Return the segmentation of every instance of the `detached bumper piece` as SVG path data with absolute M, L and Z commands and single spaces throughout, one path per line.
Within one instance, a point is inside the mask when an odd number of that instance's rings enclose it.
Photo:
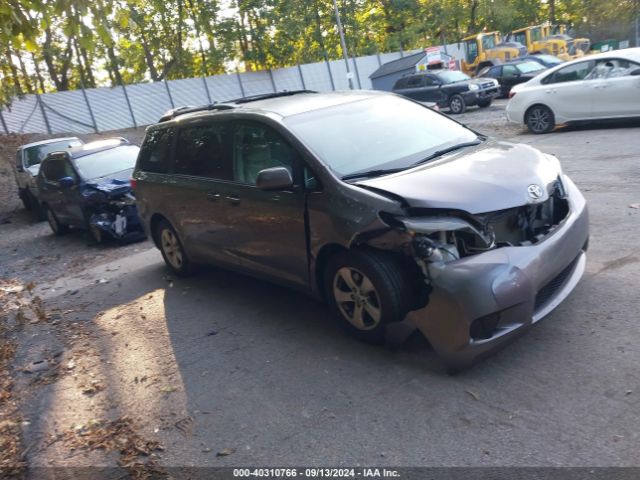
M 143 239 L 146 237 L 139 219 L 135 205 L 127 205 L 116 211 L 104 211 L 92 214 L 89 221 L 90 226 L 99 228 L 102 232 L 106 233 L 116 240 L 123 242 L 135 241 Z

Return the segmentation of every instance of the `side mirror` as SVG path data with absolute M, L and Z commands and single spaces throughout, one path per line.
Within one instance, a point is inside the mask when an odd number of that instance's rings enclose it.
M 640 76 L 640 68 L 638 68 L 636 69 L 632 71 L 631 71 L 630 75 L 633 76 Z
M 256 181 L 256 185 L 259 189 L 267 191 L 280 190 L 290 189 L 293 185 L 293 181 L 289 170 L 283 167 L 274 167 L 261 170 L 258 174 Z
M 60 187 L 66 189 L 71 187 L 75 184 L 75 180 L 71 177 L 63 177 L 58 180 L 58 182 Z

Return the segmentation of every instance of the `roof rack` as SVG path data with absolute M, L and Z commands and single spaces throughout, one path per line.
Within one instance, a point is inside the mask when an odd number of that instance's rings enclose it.
M 235 107 L 232 105 L 221 103 L 213 103 L 199 106 L 185 106 L 172 109 L 164 113 L 159 120 L 159 122 L 165 122 L 184 114 L 197 112 L 201 111 L 222 110 L 232 109 Z
M 226 103 L 239 104 L 268 99 L 294 95 L 306 93 L 318 93 L 316 91 L 304 89 L 302 90 L 296 90 L 276 92 L 242 97 L 237 99 L 229 101 Z

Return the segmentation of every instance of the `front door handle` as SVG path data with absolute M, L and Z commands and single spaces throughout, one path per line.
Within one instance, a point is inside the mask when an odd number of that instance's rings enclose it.
M 226 199 L 233 205 L 238 205 L 240 202 L 240 198 L 235 196 L 226 196 Z
M 208 200 L 213 202 L 218 201 L 221 197 L 221 195 L 217 193 L 209 193 L 208 192 L 207 197 Z

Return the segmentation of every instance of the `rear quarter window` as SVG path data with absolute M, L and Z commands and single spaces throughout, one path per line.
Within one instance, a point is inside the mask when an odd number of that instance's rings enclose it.
M 138 159 L 138 168 L 143 171 L 155 173 L 170 173 L 172 166 L 173 148 L 175 137 L 175 130 L 172 126 L 168 128 L 161 128 L 148 131 L 140 151 Z

